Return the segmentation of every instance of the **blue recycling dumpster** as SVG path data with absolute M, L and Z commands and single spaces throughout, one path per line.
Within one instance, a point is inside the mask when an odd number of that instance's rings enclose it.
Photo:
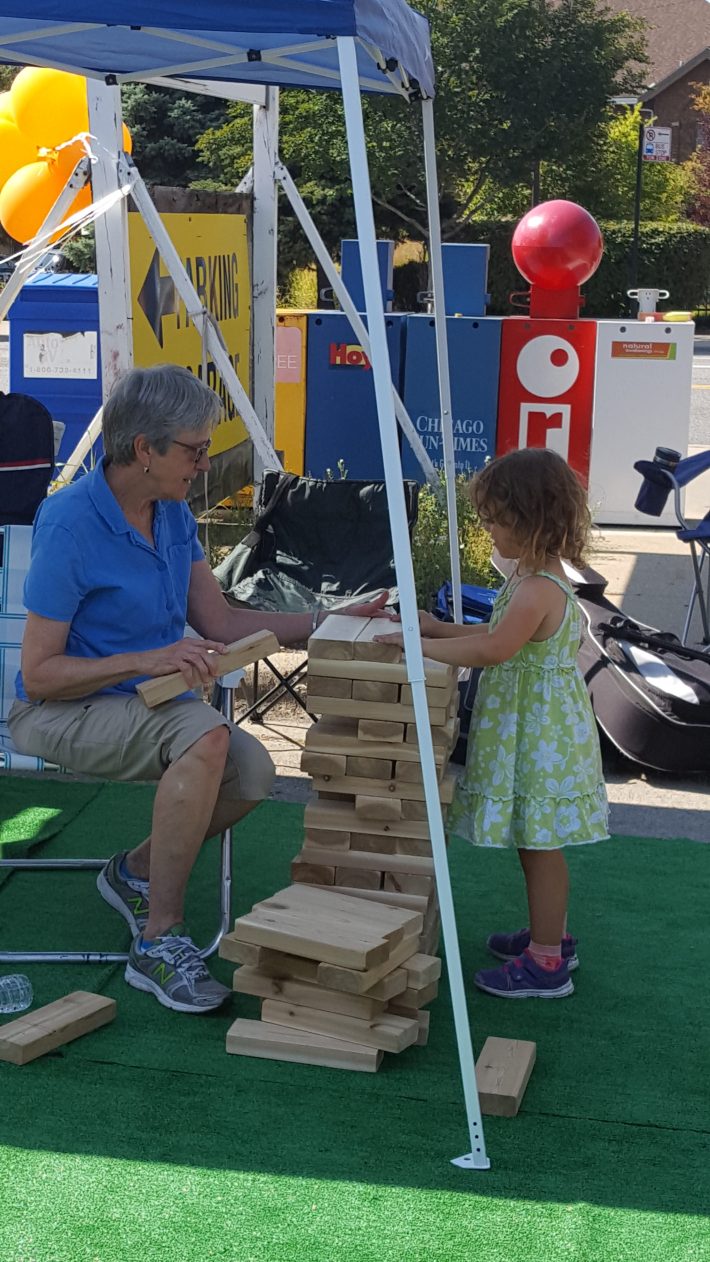
M 11 390 L 32 395 L 46 406 L 55 420 L 62 421 L 66 426 L 58 456 L 58 465 L 67 459 L 101 405 L 102 397 L 97 276 L 92 274 L 40 273 L 27 280 L 8 313 L 9 329 L 9 377 Z
M 491 317 L 470 318 L 466 316 L 446 318 L 452 402 L 454 447 L 457 474 L 469 476 L 495 454 L 502 319 Z M 434 319 L 427 315 L 409 315 L 407 319 L 403 402 L 435 467 L 443 466 L 444 455 L 441 431 Z M 404 477 L 423 481 L 424 475 L 407 439 L 402 438 L 402 458 Z
M 337 463 L 343 461 L 347 478 L 361 480 L 380 479 L 384 476 L 372 370 L 369 360 L 359 344 L 345 313 L 323 313 L 309 314 L 307 337 L 307 376 L 305 454 L 305 473 L 315 477 L 323 477 L 330 468 L 338 478 Z M 387 313 L 385 320 L 393 383 L 401 394 L 402 347 L 406 316 Z

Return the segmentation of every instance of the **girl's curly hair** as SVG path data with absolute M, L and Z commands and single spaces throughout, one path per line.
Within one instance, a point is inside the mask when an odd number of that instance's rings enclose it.
M 541 568 L 549 555 L 564 558 L 576 565 L 583 565 L 591 527 L 591 519 L 585 491 L 577 476 L 561 456 L 549 449 L 530 448 L 511 452 L 495 459 L 474 475 L 470 487 L 472 501 L 480 517 L 495 521 L 511 530 L 521 542 L 520 561 L 534 570 Z

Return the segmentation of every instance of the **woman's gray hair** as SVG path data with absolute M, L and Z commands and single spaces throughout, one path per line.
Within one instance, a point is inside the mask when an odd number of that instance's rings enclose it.
M 141 433 L 160 454 L 165 454 L 175 436 L 182 431 L 203 431 L 207 425 L 214 426 L 219 420 L 222 406 L 219 396 L 185 368 L 171 364 L 131 369 L 116 383 L 103 409 L 103 436 L 106 455 L 117 465 L 130 465 L 135 458 L 134 441 Z

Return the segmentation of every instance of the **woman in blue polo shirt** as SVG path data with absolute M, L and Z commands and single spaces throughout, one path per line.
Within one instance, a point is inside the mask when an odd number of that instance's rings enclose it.
M 192 481 L 209 467 L 210 435 L 220 415 L 220 398 L 186 370 L 171 364 L 130 371 L 116 386 L 103 410 L 104 459 L 95 470 L 45 501 L 37 513 L 25 598 L 28 614 L 16 700 L 7 721 L 16 748 L 86 774 L 109 779 L 157 781 L 150 837 L 113 857 L 98 876 L 99 893 L 128 921 L 134 935 L 125 980 L 178 1011 L 206 1012 L 220 1005 L 231 992 L 211 977 L 183 924 L 185 889 L 202 842 L 244 817 L 271 789 L 274 767 L 263 745 L 189 693 L 149 711 L 135 690 L 144 678 L 182 671 L 187 691 L 209 683 L 219 669 L 210 653 L 258 629 L 271 629 L 285 646 L 306 641 L 314 626 L 312 615 L 272 614 L 233 609 L 226 601 L 206 561 L 186 499 Z M 350 607 L 348 612 L 372 616 L 385 602 Z M 204 639 L 185 638 L 186 623 Z

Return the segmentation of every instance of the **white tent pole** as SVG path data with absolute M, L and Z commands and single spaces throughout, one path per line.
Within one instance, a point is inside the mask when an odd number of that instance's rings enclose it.
M 365 325 L 356 309 L 351 297 L 327 250 L 290 174 L 282 161 L 277 160 L 275 172 L 314 252 L 357 336 L 366 354 L 370 359 L 370 339 Z M 439 486 L 439 475 L 425 449 L 421 439 L 397 391 L 392 387 L 396 417 L 428 481 L 435 486 Z
M 278 88 L 266 87 L 264 104 L 254 105 L 253 135 L 252 296 L 252 362 L 253 368 L 252 393 L 254 408 L 266 435 L 273 446 L 275 431 L 275 323 L 277 254 L 277 189 L 273 170 L 278 156 L 279 94 Z M 264 467 L 256 451 L 254 465 L 254 482 L 257 487 L 262 480 Z
M 397 584 L 399 589 L 408 678 L 411 686 L 444 939 L 471 1149 L 469 1153 L 454 1162 L 468 1168 L 489 1169 L 485 1146 L 457 932 L 426 693 L 424 669 L 399 448 L 391 384 L 384 314 L 381 297 L 375 231 L 355 43 L 351 37 L 338 37 L 338 49 L 355 209 L 371 347 L 371 356 L 391 526 Z
M 102 376 L 102 398 L 105 402 L 115 383 L 132 365 L 133 359 L 131 301 L 126 197 L 121 197 L 95 221 L 95 232 Z M 94 149 L 96 160 L 92 167 L 92 185 L 94 202 L 120 189 L 122 184 L 118 161 L 123 149 L 120 89 L 111 75 L 105 82 L 94 79 L 87 80 L 90 131 L 97 141 Z
M 186 308 L 187 314 L 204 338 L 210 355 L 243 420 L 264 468 L 281 470 L 282 466 L 270 440 L 264 432 L 250 400 L 231 362 L 218 328 L 202 304 L 196 290 L 135 166 L 129 159 L 123 158 L 122 162 L 133 182 L 132 197 Z
M 430 264 L 432 269 L 433 297 L 439 388 L 441 427 L 443 443 L 449 535 L 449 543 L 454 621 L 463 623 L 457 506 L 456 501 L 456 468 L 453 435 L 453 422 L 441 242 L 441 233 L 433 109 L 433 100 L 422 99 L 422 110 L 429 235 Z

